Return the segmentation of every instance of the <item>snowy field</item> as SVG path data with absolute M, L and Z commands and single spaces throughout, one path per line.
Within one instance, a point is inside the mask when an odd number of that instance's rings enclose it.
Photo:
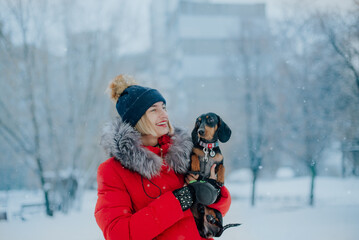
M 220 239 L 267 240 L 348 240 L 359 240 L 359 178 L 342 179 L 338 178 L 329 178 L 319 177 L 316 182 L 316 193 L 315 207 L 309 207 L 307 203 L 310 180 L 309 178 L 300 178 L 265 181 L 259 181 L 257 186 L 258 196 L 256 207 L 252 208 L 249 203 L 250 193 L 250 183 L 236 184 L 228 182 L 227 185 L 232 194 L 233 200 L 231 208 L 225 219 L 225 223 L 241 222 L 243 225 L 237 228 L 228 229 Z M 24 240 L 28 239 L 45 240 L 103 240 L 102 234 L 96 224 L 93 215 L 93 211 L 96 199 L 96 191 L 87 191 L 80 211 L 74 211 L 67 215 L 59 213 L 53 218 L 48 218 L 42 214 L 36 213 L 28 217 L 27 221 L 23 221 L 16 215 L 20 203 L 35 201 L 33 194 L 24 192 L 11 192 L 7 195 L 8 209 L 10 209 L 8 221 L 0 221 L 0 240 Z M 5 199 L 5 193 L 0 191 L 0 198 Z

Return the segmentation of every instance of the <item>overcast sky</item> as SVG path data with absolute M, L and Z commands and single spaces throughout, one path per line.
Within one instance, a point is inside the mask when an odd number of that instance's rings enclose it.
M 321 10 L 325 10 L 327 9 L 332 11 L 345 10 L 349 9 L 353 5 L 353 0 L 209 0 L 210 2 L 223 3 L 266 3 L 267 13 L 268 18 L 279 18 L 286 15 L 286 13 L 296 11 L 294 12 L 303 11 L 311 11 L 319 9 Z
M 118 9 L 122 7 L 119 3 L 124 3 L 127 10 L 126 14 L 135 16 L 135 20 L 128 17 L 124 27 L 119 27 L 113 30 L 118 33 L 123 41 L 131 43 L 126 45 L 126 53 L 145 51 L 150 45 L 150 8 L 151 0 L 123 0 L 123 2 L 119 0 L 88 0 L 86 1 L 73 1 L 69 2 L 73 18 L 68 21 L 70 22 L 72 32 L 94 31 L 108 30 L 114 18 L 108 16 L 114 16 L 122 14 Z M 346 10 L 353 4 L 353 0 L 257 0 L 198 0 L 219 3 L 266 3 L 267 17 L 273 19 L 289 16 L 300 13 L 318 10 L 325 10 L 327 9 L 331 11 Z M 63 24 L 64 19 L 63 12 L 63 8 L 59 0 L 51 0 L 46 11 L 47 16 L 52 16 L 42 23 L 41 29 L 45 29 L 51 52 L 56 55 L 62 55 L 66 53 Z M 0 9 L 0 16 L 6 24 L 5 29 L 9 30 L 16 44 L 22 41 L 20 36 L 9 17 L 10 13 Z M 38 36 L 35 34 L 29 38 L 34 40 L 35 44 L 39 44 Z M 6 0 L 0 0 L 1 8 L 6 4 Z M 35 7 L 40 15 L 42 10 Z M 124 53 L 123 51 L 118 53 Z

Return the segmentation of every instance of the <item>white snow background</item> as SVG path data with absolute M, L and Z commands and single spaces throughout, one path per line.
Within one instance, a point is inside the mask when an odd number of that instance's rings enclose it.
M 257 202 L 255 207 L 250 207 L 250 196 L 251 186 L 250 181 L 243 181 L 239 184 L 234 183 L 234 179 L 241 178 L 238 173 L 226 183 L 232 195 L 232 204 L 228 214 L 224 218 L 225 224 L 238 222 L 243 224 L 239 227 L 227 229 L 219 239 L 268 240 L 351 240 L 357 240 L 359 235 L 359 178 L 340 178 L 318 177 L 315 186 L 315 206 L 310 208 L 307 204 L 310 182 L 310 177 L 292 178 L 285 178 L 273 180 L 265 180 L 259 179 L 257 183 Z M 0 221 L 0 240 L 24 240 L 28 239 L 45 240 L 102 240 L 103 236 L 95 221 L 93 212 L 97 197 L 95 191 L 87 191 L 84 196 L 80 210 L 75 210 L 68 214 L 57 213 L 54 217 L 46 217 L 43 212 L 38 211 L 28 216 L 26 221 L 22 221 L 17 215 L 21 203 L 28 202 L 37 202 L 41 196 L 33 192 L 17 191 L 6 192 L 0 192 L 0 197 L 7 198 L 9 221 Z
M 240 227 L 227 229 L 220 239 L 259 240 L 355 240 L 359 239 L 359 178 L 353 178 L 317 177 L 315 188 L 315 206 L 311 207 L 307 204 L 309 196 L 310 177 L 293 178 L 285 177 L 273 180 L 258 179 L 257 184 L 257 200 L 255 208 L 250 206 L 251 184 L 248 175 L 238 172 L 230 177 L 226 183 L 232 195 L 232 204 L 228 214 L 224 217 L 224 223 L 243 223 Z M 37 203 L 43 200 L 41 191 L 36 192 L 11 190 L 7 192 L 0 191 L 0 210 L 6 209 L 9 220 L 0 220 L 0 240 L 25 240 L 29 239 L 44 240 L 104 240 L 102 233 L 95 222 L 94 209 L 97 197 L 95 190 L 85 192 L 81 205 L 77 210 L 72 210 L 68 215 L 56 212 L 54 217 L 46 217 L 43 209 L 34 209 L 25 216 L 25 221 L 21 220 L 19 214 L 21 205 L 25 203 Z M 129 50 L 130 51 L 147 49 L 149 38 L 148 11 L 149 0 L 136 1 L 142 3 L 141 14 L 145 16 L 141 19 L 143 28 L 139 29 L 141 37 L 135 38 Z M 340 1 L 336 0 L 304 0 L 300 3 L 311 9 L 320 5 L 324 7 L 335 6 L 346 7 L 351 0 Z M 63 36 L 50 32 L 50 49 L 61 56 L 65 50 Z M 281 11 L 282 2 L 288 3 L 291 1 L 279 0 L 264 0 L 268 5 L 268 18 L 276 18 Z M 112 5 L 92 0 L 105 8 L 103 12 L 107 9 L 111 9 Z M 212 0 L 216 2 L 242 2 L 242 0 Z M 96 24 L 87 24 L 87 27 L 107 28 Z M 87 0 L 83 7 L 87 6 L 98 7 L 94 4 L 90 5 Z M 255 0 L 243 0 L 243 2 L 264 2 Z M 82 26 L 71 26 L 75 28 L 82 29 Z M 50 24 L 50 29 L 55 29 Z

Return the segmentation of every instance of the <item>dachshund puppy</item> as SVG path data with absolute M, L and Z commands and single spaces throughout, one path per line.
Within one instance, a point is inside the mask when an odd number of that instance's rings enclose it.
M 193 174 L 199 174 L 199 180 L 205 179 L 210 182 L 211 166 L 216 163 L 215 171 L 217 176 L 216 183 L 219 186 L 223 186 L 225 169 L 223 163 L 223 157 L 220 150 L 218 141 L 223 143 L 228 141 L 231 135 L 231 130 L 223 120 L 219 116 L 214 113 L 206 113 L 208 114 L 203 114 L 196 119 L 195 127 L 192 132 L 192 139 L 194 146 L 191 155 L 191 168 L 189 172 Z M 223 221 L 221 213 L 217 210 L 211 208 L 199 203 L 195 203 L 191 208 L 198 229 L 201 236 L 205 238 L 218 237 L 223 233 L 223 231 L 229 227 L 238 226 L 238 224 L 230 224 L 223 227 Z
M 194 146 L 191 155 L 191 173 L 199 174 L 201 178 L 209 178 L 210 174 L 210 170 L 213 164 L 216 164 L 217 181 L 220 185 L 224 185 L 224 175 L 225 169 L 223 163 L 223 157 L 220 150 L 218 140 L 223 143 L 227 142 L 231 135 L 231 130 L 227 125 L 219 116 L 214 113 L 206 113 L 208 114 L 203 114 L 196 119 L 195 127 L 192 132 L 192 139 Z

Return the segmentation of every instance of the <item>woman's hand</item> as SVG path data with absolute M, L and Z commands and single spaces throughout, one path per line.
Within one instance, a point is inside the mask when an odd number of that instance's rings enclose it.
M 187 186 L 191 181 L 194 181 L 198 179 L 199 175 L 200 174 L 196 174 L 190 173 L 186 175 L 185 180 Z
M 186 185 L 190 183 L 192 181 L 198 180 L 199 176 L 199 174 L 196 174 L 190 173 L 186 175 L 185 179 Z M 211 168 L 211 171 L 209 179 L 212 179 L 217 180 L 217 179 L 215 171 L 216 164 L 213 164 Z

